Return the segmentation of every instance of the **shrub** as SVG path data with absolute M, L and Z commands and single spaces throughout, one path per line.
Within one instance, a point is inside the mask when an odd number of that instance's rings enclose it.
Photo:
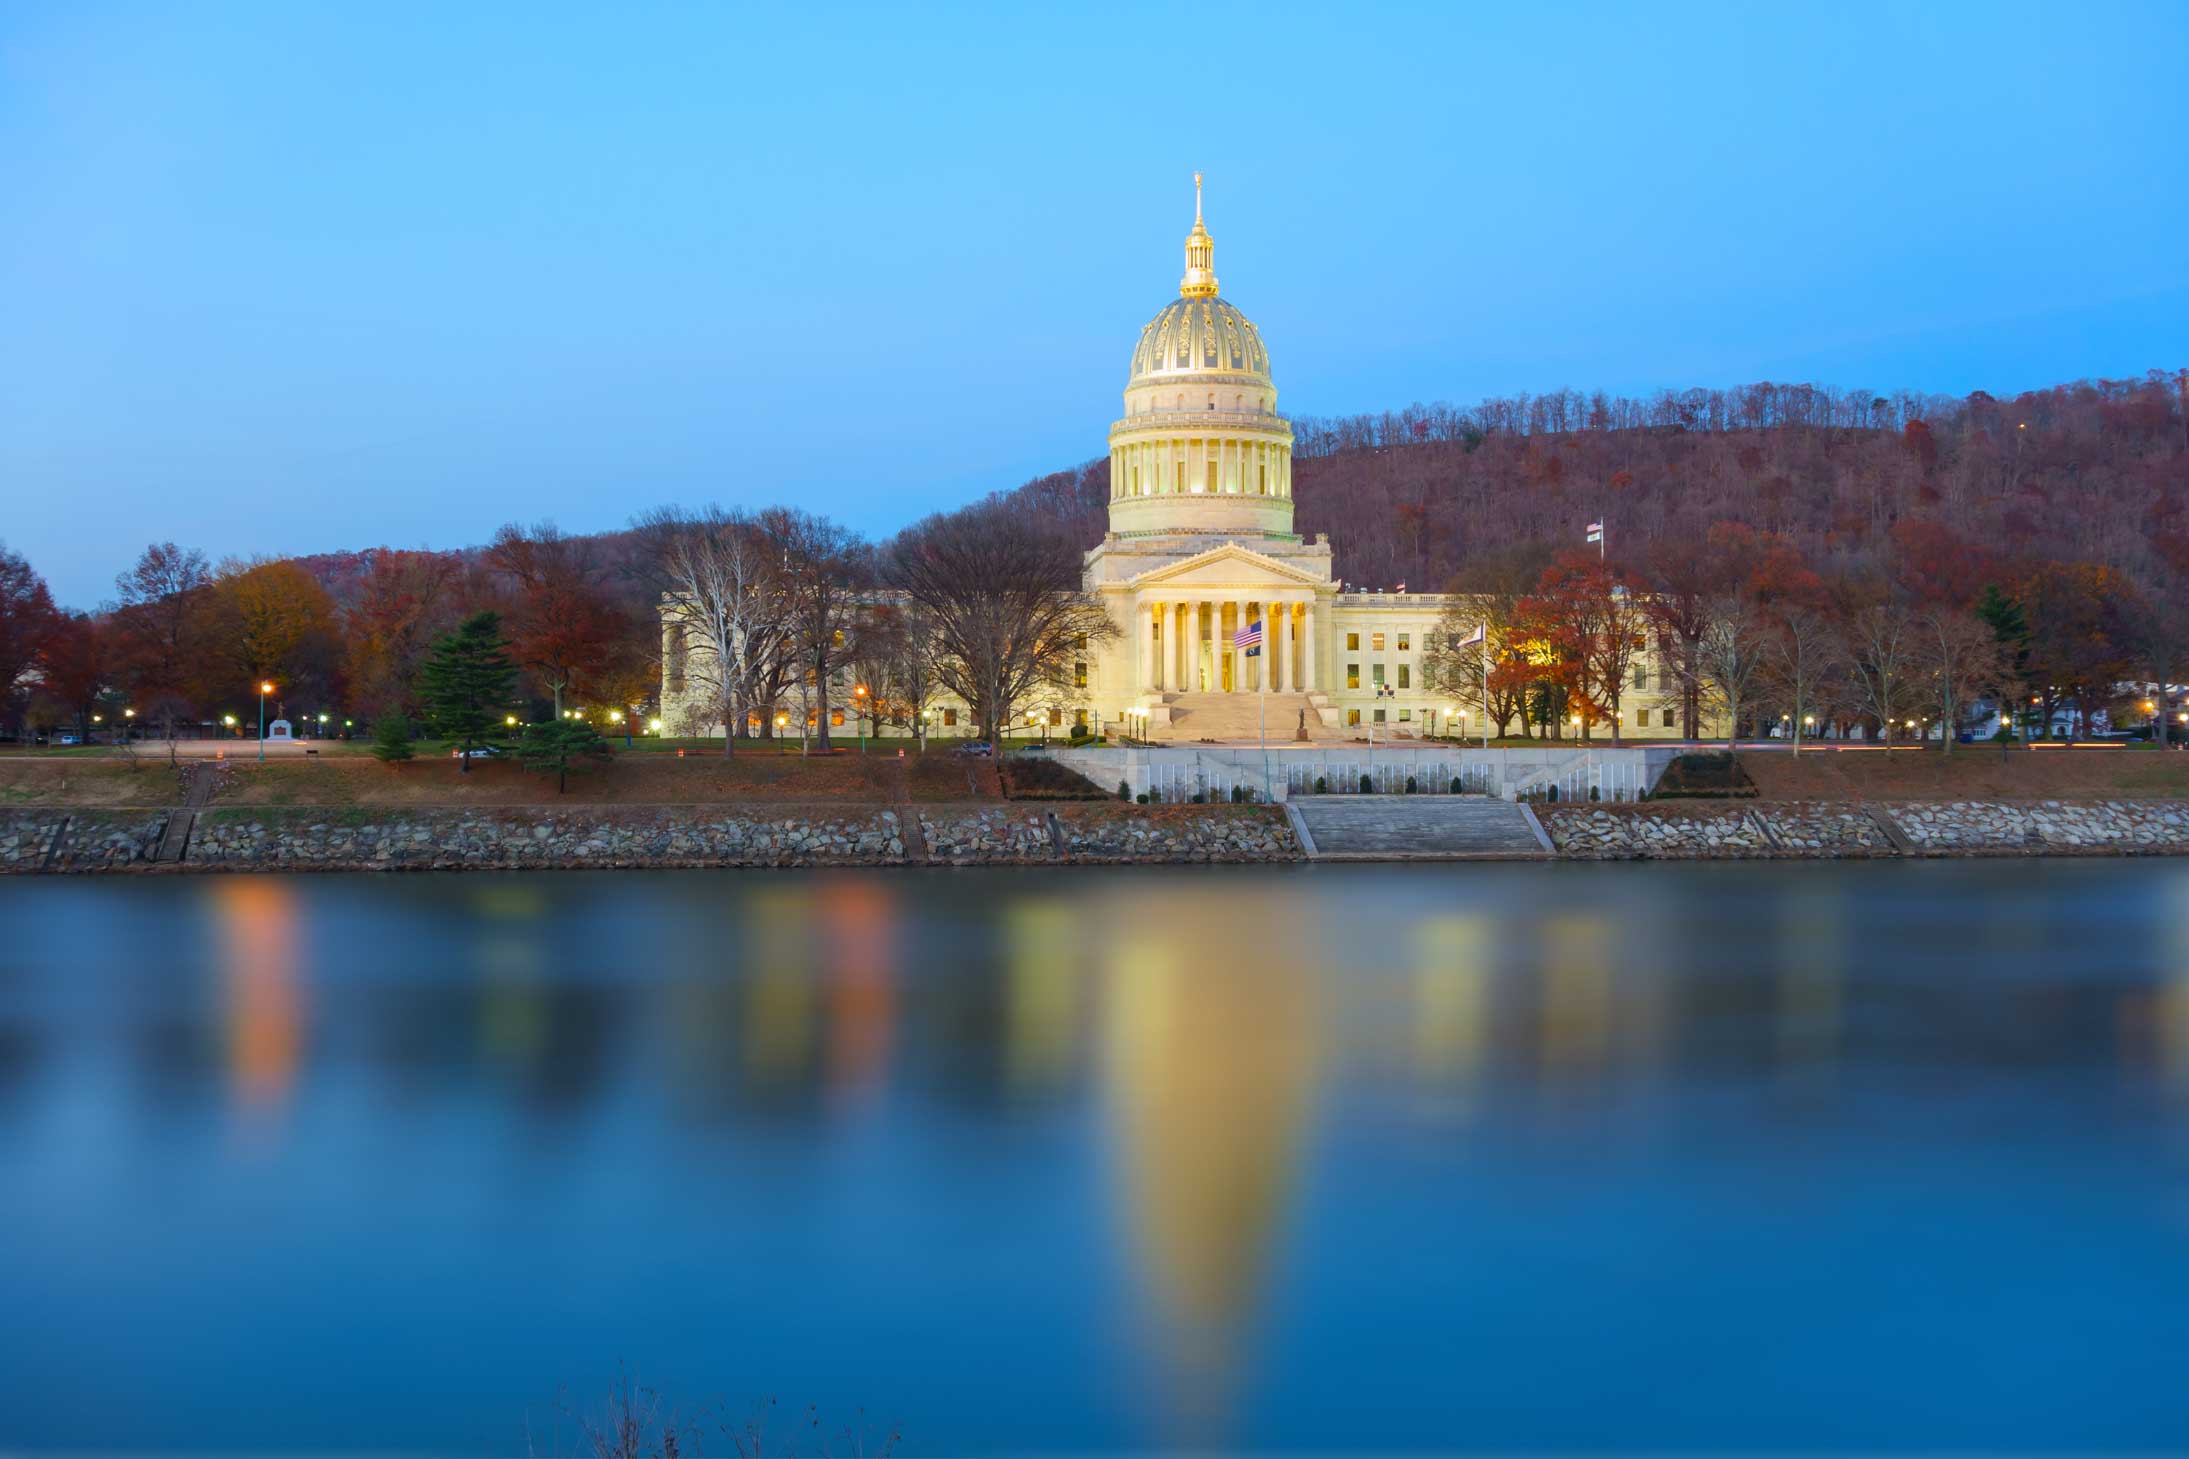
M 1454 776 L 1450 782 L 1450 793 L 1455 795 L 1463 793 L 1463 785 L 1460 777 Z
M 1191 803 L 1196 804 L 1205 804 L 1207 799 L 1206 794 L 1207 793 L 1196 791 L 1191 798 Z
M 373 722 L 371 754 L 386 765 L 412 760 L 414 753 L 412 745 L 413 729 L 409 718 L 399 712 L 382 716 Z
M 1128 801 L 1132 799 L 1132 793 L 1129 785 L 1129 781 L 1121 779 L 1117 792 L 1119 800 Z
M 1141 793 L 1134 798 L 1137 804 L 1145 805 L 1150 803 L 1150 797 L 1148 793 Z
M 1596 802 L 1601 800 L 1600 787 L 1591 785 L 1588 797 L 1590 801 Z
M 1370 794 L 1374 793 L 1372 778 L 1369 774 L 1363 773 L 1359 778 L 1358 792 L 1362 794 Z
M 1554 783 L 1548 787 L 1546 799 L 1550 802 L 1555 803 L 1559 800 L 1558 786 Z
M 1416 778 L 1412 776 L 1408 776 L 1405 782 L 1404 789 L 1404 793 L 1410 795 L 1418 793 L 1418 787 Z
M 1314 783 L 1314 792 L 1318 794 L 1328 794 L 1328 781 L 1326 776 L 1318 776 Z

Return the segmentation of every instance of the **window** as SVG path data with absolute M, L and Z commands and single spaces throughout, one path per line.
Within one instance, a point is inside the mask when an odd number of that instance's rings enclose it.
M 1374 722 L 1379 724 L 1386 723 L 1386 711 L 1382 708 L 1378 708 L 1374 710 Z
M 1402 631 L 1396 635 L 1396 648 L 1401 652 L 1410 650 L 1410 632 Z
M 1347 712 L 1347 720 L 1348 726 L 1358 726 L 1361 722 L 1361 711 L 1357 708 L 1350 708 Z
M 1402 708 L 1399 710 L 1398 717 L 1400 722 L 1407 722 L 1411 720 L 1411 712 L 1409 708 Z
M 1670 729 L 1675 727 L 1675 712 L 1673 708 L 1667 707 L 1662 710 L 1662 727 Z
M 1075 636 L 1074 647 L 1082 652 L 1086 649 L 1088 640 L 1086 634 L 1082 633 Z
M 1378 663 L 1371 666 L 1371 682 L 1374 687 L 1382 687 L 1385 682 L 1386 670 L 1383 664 Z
M 1382 632 L 1371 634 L 1371 648 L 1375 651 L 1382 651 L 1386 648 L 1385 636 Z
M 1087 687 L 1087 664 L 1083 661 L 1075 662 L 1074 671 L 1074 677 L 1075 687 L 1082 688 Z
M 1357 690 L 1360 686 L 1360 675 L 1358 663 L 1349 663 L 1347 667 L 1347 688 Z
M 1397 669 L 1398 676 L 1397 687 L 1403 689 L 1410 688 L 1410 665 L 1400 664 Z
M 943 723 L 947 726 L 955 726 L 958 721 L 958 716 L 955 708 L 946 708 L 943 712 Z
M 1646 728 L 1648 725 L 1648 712 L 1646 709 L 1636 710 L 1636 716 L 1635 721 L 1638 728 Z
M 831 725 L 837 727 L 842 727 L 845 723 L 845 712 L 839 709 L 831 711 Z
M 1062 723 L 1062 708 L 1051 708 L 1049 716 L 1049 724 L 1053 727 L 1060 727 Z
M 1360 635 L 1356 632 L 1349 632 L 1346 637 L 1346 648 L 1350 651 L 1357 651 L 1360 647 Z
M 1636 662 L 1633 667 L 1632 680 L 1632 687 L 1636 689 L 1647 689 L 1649 675 L 1646 663 Z

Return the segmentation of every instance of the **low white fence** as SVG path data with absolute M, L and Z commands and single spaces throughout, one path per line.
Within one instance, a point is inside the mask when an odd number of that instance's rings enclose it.
M 1141 747 L 1098 747 L 1055 751 L 1055 756 L 1107 790 L 1123 783 L 1135 794 L 1149 794 L 1171 804 L 1199 795 L 1210 801 L 1229 800 L 1241 786 L 1257 800 L 1323 794 L 1463 794 L 1568 801 L 1632 801 L 1651 788 L 1677 750 L 1646 748 L 1607 750 L 1468 750 L 1459 746 L 1368 750 L 1363 746 L 1269 749 Z

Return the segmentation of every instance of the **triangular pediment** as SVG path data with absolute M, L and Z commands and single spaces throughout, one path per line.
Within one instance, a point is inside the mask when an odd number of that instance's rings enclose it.
M 1264 584 L 1291 586 L 1329 586 L 1329 578 L 1247 548 L 1234 541 L 1225 543 L 1195 555 L 1158 565 L 1126 580 L 1126 586 L 1137 589 L 1155 587 L 1248 587 Z

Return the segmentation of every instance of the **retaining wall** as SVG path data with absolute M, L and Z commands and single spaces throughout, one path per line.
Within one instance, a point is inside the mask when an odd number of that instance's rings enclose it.
M 165 829 L 169 812 L 146 810 L 81 810 L 68 812 L 49 810 L 0 812 L 0 872 L 33 872 L 46 869 L 49 852 L 55 870 L 112 869 L 150 860 Z

